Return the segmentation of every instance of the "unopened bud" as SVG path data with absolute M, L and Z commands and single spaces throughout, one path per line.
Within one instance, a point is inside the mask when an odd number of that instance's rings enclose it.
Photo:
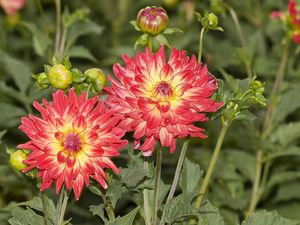
M 150 8 L 149 6 L 140 10 L 138 13 L 136 21 L 138 26 L 141 30 L 143 33 L 148 34 L 155 36 L 163 32 L 166 28 L 168 24 L 169 20 L 168 16 L 166 12 L 163 8 L 159 7 L 151 6 Z
M 218 24 L 218 17 L 213 13 L 209 13 L 208 15 L 209 25 L 213 27 L 217 26 Z
M 87 70 L 83 73 L 89 77 L 90 82 L 94 84 L 94 87 L 97 92 L 100 92 L 105 85 L 106 81 L 106 76 L 102 70 L 97 68 L 92 68 Z
M 28 166 L 22 162 L 27 158 L 27 154 L 22 150 L 18 150 L 16 151 L 10 155 L 10 157 L 9 162 L 12 167 L 17 170 L 20 171 L 26 168 Z
M 66 89 L 72 82 L 72 75 L 71 71 L 67 69 L 67 67 L 61 64 L 58 64 L 51 67 L 48 73 L 48 77 L 50 84 L 54 87 L 58 89 Z

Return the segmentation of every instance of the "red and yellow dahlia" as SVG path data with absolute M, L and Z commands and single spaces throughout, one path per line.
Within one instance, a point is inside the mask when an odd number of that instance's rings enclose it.
M 17 13 L 17 11 L 18 11 L 25 5 L 26 1 L 27 0 L 0 0 L 0 6 L 2 7 L 6 14 L 11 15 Z
M 222 106 L 222 102 L 216 102 L 210 98 L 218 86 L 217 80 L 209 73 L 206 67 L 198 64 L 195 56 L 187 57 L 185 51 L 173 49 L 167 63 L 163 45 L 158 52 L 151 54 L 147 49 L 145 53 L 138 53 L 134 59 L 124 55 L 125 68 L 118 64 L 113 65 L 114 73 L 118 80 L 108 77 L 113 86 L 105 88 L 109 94 L 107 103 L 113 111 L 125 116 L 119 125 L 122 128 L 130 131 L 134 131 L 135 147 L 143 151 L 144 156 L 150 156 L 158 139 L 163 147 L 170 147 L 170 152 L 174 152 L 176 147 L 176 139 L 187 136 L 205 138 L 204 129 L 196 126 L 194 123 L 198 121 L 204 122 L 208 120 L 204 112 L 213 112 L 217 110 Z
M 102 101 L 98 101 L 98 97 L 87 99 L 85 92 L 78 97 L 71 88 L 68 96 L 60 90 L 53 94 L 53 103 L 43 100 L 43 106 L 37 102 L 33 103 L 34 107 L 41 113 L 41 119 L 32 115 L 22 118 L 22 123 L 20 128 L 31 140 L 24 144 L 19 144 L 19 148 L 27 149 L 31 151 L 24 163 L 29 166 L 22 171 L 27 172 L 35 168 L 38 170 L 37 177 L 41 177 L 42 181 L 41 190 L 42 191 L 50 187 L 55 180 L 56 184 L 56 192 L 59 193 L 63 183 L 68 190 L 73 189 L 77 200 L 78 200 L 84 185 L 88 186 L 90 177 L 96 180 L 104 188 L 108 187 L 106 181 L 108 177 L 104 170 L 106 168 L 111 168 L 116 174 L 120 170 L 115 166 L 110 157 L 119 155 L 119 149 L 124 147 L 128 142 L 121 139 L 125 132 L 123 129 L 116 127 L 116 125 L 121 119 L 121 115 L 114 115 L 107 109 Z

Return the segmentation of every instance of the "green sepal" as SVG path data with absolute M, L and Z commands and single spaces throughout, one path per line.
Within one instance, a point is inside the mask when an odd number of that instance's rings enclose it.
M 133 20 L 129 22 L 131 23 L 129 24 L 133 25 L 136 31 L 141 31 L 141 30 L 138 26 L 135 20 Z
M 135 43 L 134 47 L 135 51 L 138 46 L 142 46 L 142 47 L 146 46 L 148 37 L 150 35 L 146 34 L 142 34 L 144 35 L 141 35 Z

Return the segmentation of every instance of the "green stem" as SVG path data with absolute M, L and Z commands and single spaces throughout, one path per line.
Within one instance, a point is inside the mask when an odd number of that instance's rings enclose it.
M 44 12 L 43 7 L 40 0 L 36 0 L 36 4 L 37 8 L 41 15 L 44 15 Z
M 43 192 L 45 191 L 41 192 L 41 196 L 43 209 L 43 213 L 44 225 L 47 225 L 48 223 L 48 213 L 47 209 L 46 196 L 45 192 Z
M 153 225 L 156 225 L 157 218 L 158 204 L 159 191 L 160 185 L 161 173 L 162 155 L 162 147 L 160 143 L 157 149 L 156 161 L 155 178 L 154 194 L 153 207 Z
M 259 194 L 260 181 L 262 170 L 262 159 L 263 153 L 260 149 L 257 153 L 256 157 L 255 174 L 252 190 L 249 209 L 246 214 L 247 216 L 252 214 L 254 211 L 259 200 L 258 198 Z
M 150 217 L 149 202 L 149 192 L 147 186 L 145 189 L 144 187 L 143 194 L 144 208 L 145 220 L 145 224 L 147 225 L 151 225 L 151 224 L 150 220 L 151 222 L 149 215 Z M 149 167 L 148 158 L 145 157 L 144 160 L 144 169 L 146 172 L 147 175 L 149 172 Z
M 105 206 L 105 209 L 110 221 L 114 221 L 115 220 L 115 216 L 114 209 L 110 201 L 108 201 Z
M 63 30 L 61 41 L 59 49 L 59 56 L 60 60 L 62 60 L 64 56 L 65 46 L 67 36 L 68 30 L 68 28 L 64 27 Z
M 232 18 L 236 29 L 239 37 L 241 47 L 244 49 L 245 47 L 245 41 L 244 34 L 242 30 L 242 28 L 239 22 L 239 20 L 235 11 L 231 6 L 227 6 L 228 10 Z M 252 78 L 252 74 L 251 67 L 248 63 L 244 63 L 246 69 L 247 75 L 251 80 Z
M 266 180 L 261 181 L 261 177 L 264 161 L 263 162 L 264 157 L 262 149 L 256 152 L 256 156 L 255 175 L 254 182 L 252 188 L 252 192 L 249 207 L 246 214 L 251 215 L 255 211 L 256 207 L 260 200 L 264 187 L 259 187 L 266 184 Z M 280 89 L 281 86 L 284 79 L 285 72 L 287 63 L 289 47 L 289 41 L 286 41 L 284 47 L 282 54 L 280 63 L 276 75 L 273 88 L 270 97 L 272 99 L 274 98 Z M 261 138 L 263 141 L 271 131 L 274 118 L 274 111 L 276 107 L 275 103 L 271 102 L 268 107 L 266 113 L 262 131 Z M 262 178 L 267 180 L 267 177 Z
M 63 225 L 65 212 L 66 210 L 67 203 L 69 198 L 68 193 L 68 191 L 63 187 L 60 193 L 59 199 L 57 204 L 56 213 L 56 221 L 55 225 Z
M 55 54 L 57 55 L 59 52 L 61 37 L 61 0 L 55 0 L 56 8 L 56 28 L 55 45 Z
M 147 41 L 147 45 L 150 52 L 151 54 L 152 52 L 152 36 L 150 35 L 148 35 Z
M 224 121 L 218 138 L 217 143 L 214 150 L 212 157 L 210 161 L 209 166 L 202 184 L 199 191 L 197 199 L 196 198 L 195 208 L 200 209 L 201 206 L 203 202 L 209 184 L 215 167 L 225 136 L 227 132 L 229 125 L 229 123 L 225 121 Z
M 164 218 L 166 210 L 166 206 L 169 204 L 173 197 L 176 190 L 176 189 L 178 182 L 180 174 L 182 168 L 186 153 L 189 144 L 190 138 L 187 138 L 184 142 L 181 150 L 177 165 L 171 188 L 167 198 L 166 202 L 161 219 L 160 224 L 160 225 L 164 225 Z
M 199 43 L 198 54 L 198 63 L 202 62 L 201 61 L 202 56 L 203 42 L 203 37 L 205 29 L 203 26 L 200 33 Z

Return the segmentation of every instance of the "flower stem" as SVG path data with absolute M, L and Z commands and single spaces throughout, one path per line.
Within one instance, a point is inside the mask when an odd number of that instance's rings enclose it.
M 48 213 L 47 209 L 46 196 L 45 192 L 43 192 L 45 191 L 41 192 L 41 197 L 43 209 L 43 215 L 44 221 L 44 225 L 47 225 L 48 221 Z
M 217 143 L 214 150 L 212 157 L 210 161 L 209 166 L 202 184 L 199 191 L 197 199 L 196 198 L 195 208 L 200 209 L 201 206 L 203 202 L 209 184 L 215 167 L 225 136 L 227 132 L 229 125 L 229 123 L 225 121 L 224 121 L 218 138 Z
M 203 37 L 205 29 L 203 26 L 200 33 L 199 43 L 198 54 L 198 63 L 202 62 L 201 61 L 202 56 L 203 42 Z
M 110 221 L 114 221 L 115 220 L 115 216 L 114 209 L 110 201 L 110 200 L 106 203 L 105 208 L 105 209 Z
M 56 10 L 56 28 L 55 45 L 55 54 L 56 56 L 59 52 L 61 37 L 61 0 L 55 0 Z
M 69 198 L 68 191 L 64 188 L 62 188 L 57 205 L 56 214 L 56 221 L 55 225 L 63 225 L 64 217 L 68 200 Z
M 238 34 L 240 42 L 241 47 L 244 49 L 245 47 L 245 41 L 244 34 L 242 30 L 241 26 L 239 22 L 239 20 L 235 11 L 231 6 L 227 6 L 228 10 L 232 18 Z M 252 73 L 250 64 L 246 63 L 244 63 L 246 69 L 247 75 L 250 80 L 252 79 Z
M 150 35 L 148 35 L 147 41 L 147 45 L 150 52 L 151 54 L 152 52 L 152 36 Z
M 173 197 L 176 190 L 176 189 L 178 182 L 180 174 L 182 168 L 186 153 L 189 144 L 190 138 L 187 138 L 184 142 L 181 150 L 177 165 L 171 188 L 167 198 L 165 206 L 163 212 L 160 222 L 160 225 L 164 225 L 164 219 L 166 208 L 167 205 L 169 204 Z
M 261 149 L 257 151 L 256 156 L 255 174 L 249 207 L 246 213 L 247 216 L 252 214 L 254 212 L 262 194 L 267 178 L 266 175 L 263 177 L 263 181 L 261 181 L 262 169 L 264 168 L 263 164 L 264 164 L 263 158 L 264 158 L 263 152 Z M 276 75 L 273 88 L 270 97 L 271 99 L 274 98 L 280 89 L 281 86 L 284 79 L 285 71 L 287 63 L 289 46 L 289 41 L 286 41 L 282 54 L 280 63 Z M 261 135 L 261 139 L 264 140 L 272 130 L 272 126 L 274 118 L 274 111 L 276 106 L 273 101 L 268 106 Z M 269 170 L 269 166 L 268 164 L 266 170 Z
M 65 47 L 66 40 L 68 32 L 68 28 L 64 27 L 63 30 L 61 41 L 59 49 L 59 55 L 60 59 L 63 59 L 64 55 Z
M 145 220 L 145 224 L 147 225 L 151 225 L 150 219 L 149 215 L 150 217 L 149 202 L 149 192 L 147 186 L 145 189 L 144 187 L 143 194 L 144 208 Z M 145 157 L 144 160 L 144 169 L 146 172 L 147 175 L 149 172 L 149 165 L 148 158 Z
M 155 178 L 154 194 L 153 207 L 153 225 L 156 225 L 157 218 L 158 204 L 159 191 L 160 185 L 161 173 L 162 155 L 162 147 L 160 143 L 157 149 L 156 161 Z

